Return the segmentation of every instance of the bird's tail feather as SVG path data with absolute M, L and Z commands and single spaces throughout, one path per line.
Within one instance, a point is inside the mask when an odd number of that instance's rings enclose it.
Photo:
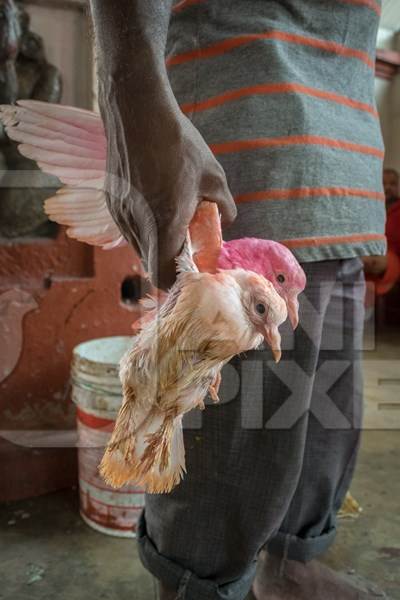
M 143 486 L 148 493 L 159 493 L 168 492 L 179 483 L 185 471 L 185 456 L 182 426 L 182 418 L 162 413 L 153 407 L 146 415 L 142 408 L 138 408 L 138 403 L 134 401 L 132 389 L 128 385 L 124 387 L 124 403 L 119 412 L 112 437 L 107 447 L 100 465 L 100 472 L 106 482 L 113 487 L 119 487 L 129 482 Z

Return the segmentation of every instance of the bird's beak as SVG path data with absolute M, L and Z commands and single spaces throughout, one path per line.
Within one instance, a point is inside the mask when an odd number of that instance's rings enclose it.
M 289 296 L 287 299 L 287 305 L 289 318 L 293 328 L 295 330 L 298 325 L 299 321 L 299 303 L 297 297 L 298 296 Z
M 274 358 L 275 362 L 278 363 L 281 358 L 281 338 L 280 334 L 276 325 L 265 325 L 264 330 L 264 338 L 265 340 L 271 348 Z

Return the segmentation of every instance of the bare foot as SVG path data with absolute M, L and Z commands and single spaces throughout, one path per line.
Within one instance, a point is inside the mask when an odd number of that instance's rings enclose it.
M 256 600 L 371 600 L 379 598 L 386 598 L 385 594 L 366 581 L 360 578 L 352 582 L 350 577 L 342 576 L 323 564 L 315 560 L 305 563 L 297 561 L 285 560 L 268 555 L 263 550 L 259 558 L 256 577 L 254 581 L 252 590 Z

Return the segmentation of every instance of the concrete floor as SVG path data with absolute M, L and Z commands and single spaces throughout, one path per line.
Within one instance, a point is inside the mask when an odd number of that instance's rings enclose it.
M 0 507 L 0 600 L 91 600 L 95 599 L 120 600 L 152 600 L 156 598 L 153 579 L 140 565 L 134 541 L 112 538 L 95 532 L 82 522 L 79 516 L 76 490 L 67 490 L 35 499 L 7 504 Z M 391 417 L 383 416 L 391 429 L 381 430 L 370 429 L 364 433 L 358 468 L 351 492 L 364 509 L 359 518 L 341 520 L 337 541 L 324 558 L 327 564 L 345 573 L 356 573 L 373 581 L 381 587 L 392 600 L 400 600 L 400 479 L 398 473 L 400 446 L 398 428 L 393 420 L 398 415 L 391 405 Z M 377 350 L 366 353 L 367 395 L 366 419 L 372 424 L 385 393 L 395 405 L 400 393 L 382 388 L 376 393 L 377 379 L 384 372 L 386 385 L 398 385 L 400 369 L 388 361 L 398 356 L 398 333 L 393 339 L 390 334 Z

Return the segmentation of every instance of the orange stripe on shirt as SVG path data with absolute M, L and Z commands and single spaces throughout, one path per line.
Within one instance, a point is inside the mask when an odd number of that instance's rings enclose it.
M 355 188 L 339 187 L 304 187 L 300 188 L 292 188 L 272 189 L 241 194 L 235 197 L 235 203 L 242 203 L 254 201 L 279 200 L 287 200 L 314 197 L 330 197 L 334 196 L 355 197 L 359 197 L 384 202 L 385 197 L 383 192 Z
M 375 108 L 369 104 L 354 100 L 345 96 L 296 83 L 270 83 L 251 86 L 229 91 L 202 101 L 198 101 L 194 103 L 188 103 L 181 105 L 182 112 L 191 113 L 210 109 L 244 97 L 260 94 L 271 94 L 300 93 L 340 104 L 362 111 L 368 112 L 378 119 L 378 114 Z
M 331 236 L 290 239 L 288 240 L 280 240 L 281 243 L 290 248 L 312 247 L 326 245 L 331 245 L 347 243 L 355 243 L 371 241 L 386 241 L 385 235 L 370 233 L 372 234 L 355 234 L 343 236 Z
M 295 136 L 287 136 L 271 138 L 262 138 L 246 140 L 241 140 L 211 144 L 210 147 L 214 154 L 218 155 L 256 149 L 272 147 L 280 147 L 294 145 L 317 145 L 335 148 L 335 149 L 342 150 L 375 156 L 383 160 L 384 156 L 384 152 L 378 148 L 330 138 L 321 136 L 311 135 L 299 135 Z
M 174 5 L 171 11 L 175 13 L 179 12 L 184 9 L 193 5 L 200 4 L 204 2 L 206 0 L 181 0 L 181 1 Z
M 369 8 L 373 10 L 379 17 L 381 14 L 381 6 L 374 0 L 341 0 L 342 2 L 346 2 L 346 3 Z
M 171 67 L 172 66 L 182 64 L 193 60 L 209 58 L 224 54 L 240 46 L 256 41 L 266 39 L 271 39 L 313 47 L 349 58 L 354 58 L 363 62 L 374 70 L 375 63 L 366 52 L 345 46 L 336 42 L 309 37 L 277 30 L 268 31 L 268 32 L 243 35 L 239 36 L 222 41 L 204 48 L 198 48 L 194 50 L 172 56 L 167 59 L 166 64 Z

